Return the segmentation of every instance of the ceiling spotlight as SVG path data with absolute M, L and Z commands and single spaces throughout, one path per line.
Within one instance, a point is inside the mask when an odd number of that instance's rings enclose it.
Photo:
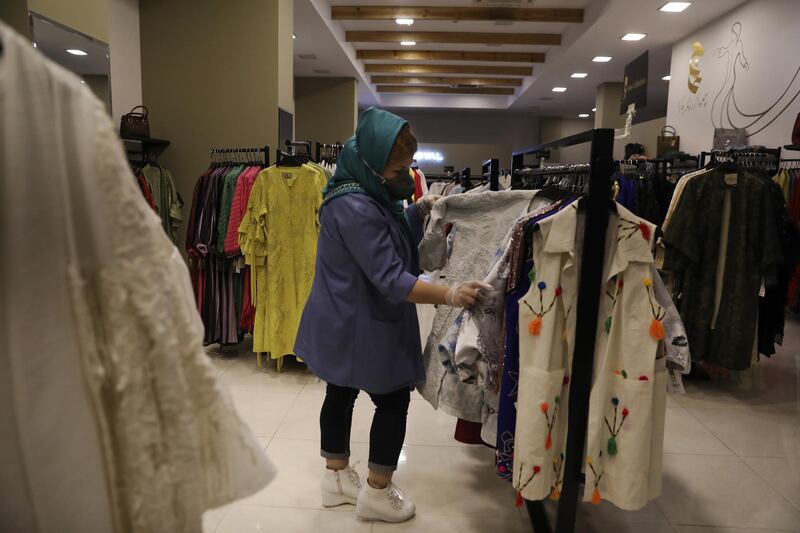
M 561 93 L 565 92 L 568 89 L 565 87 L 553 87 L 552 92 Z
M 669 81 L 671 80 L 671 76 L 669 75 L 667 75 L 661 78 L 664 81 Z
M 571 76 L 571 78 L 585 78 L 589 75 L 587 73 L 583 73 L 577 72 L 579 73 L 573 73 Z
M 596 112 L 596 107 L 594 107 L 590 110 L 593 112 Z
M 612 60 L 612 56 L 595 56 L 592 61 L 594 62 L 603 63 L 608 62 Z
M 663 12 L 667 12 L 676 13 L 681 12 L 688 8 L 691 4 L 691 2 L 682 2 L 670 1 L 661 7 L 659 10 Z
M 81 81 L 82 84 L 86 84 L 86 81 L 82 80 Z
M 627 33 L 621 37 L 621 40 L 626 41 L 639 41 L 645 38 L 647 34 L 639 33 Z
M 413 41 L 401 41 L 400 44 L 402 46 L 415 46 L 417 42 Z
M 37 44 L 35 41 L 33 44 L 34 49 L 35 48 L 37 48 Z
M 296 34 L 293 33 L 292 36 L 293 39 L 296 39 L 297 38 Z
M 396 24 L 401 25 L 410 26 L 414 24 L 414 19 L 412 18 L 396 18 L 395 20 Z
M 586 113 L 582 113 L 577 116 L 580 118 L 588 118 L 590 115 Z
M 85 51 L 78 49 L 67 49 L 66 52 L 73 55 L 80 56 L 84 56 L 89 55 Z

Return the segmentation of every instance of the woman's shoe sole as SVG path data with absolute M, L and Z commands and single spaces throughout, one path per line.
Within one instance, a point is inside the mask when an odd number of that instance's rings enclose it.
M 335 507 L 348 504 L 352 505 L 356 505 L 356 498 L 349 497 L 345 495 L 341 494 L 331 493 L 322 491 L 322 503 L 325 508 Z

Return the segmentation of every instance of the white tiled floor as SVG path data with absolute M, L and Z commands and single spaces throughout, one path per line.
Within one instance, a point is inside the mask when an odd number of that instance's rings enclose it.
M 289 364 L 280 375 L 272 366 L 259 371 L 246 345 L 237 356 L 219 357 L 217 350 L 209 349 L 214 364 L 232 394 L 242 416 L 256 434 L 279 471 L 272 483 L 253 497 L 205 514 L 204 533 L 244 533 L 250 531 L 292 533 L 386 533 L 390 532 L 479 533 L 512 533 L 532 531 L 527 515 L 514 508 L 513 489 L 493 473 L 493 453 L 489 448 L 463 445 L 452 439 L 455 419 L 434 410 L 416 393 L 412 396 L 407 437 L 396 480 L 418 504 L 418 516 L 407 524 L 396 525 L 358 522 L 350 505 L 330 510 L 322 509 L 318 487 L 323 465 L 319 453 L 319 410 L 324 397 L 324 384 L 296 364 Z M 786 343 L 777 356 L 764 362 L 759 387 L 745 391 L 734 380 L 687 384 L 687 395 L 670 397 L 666 421 L 663 496 L 637 512 L 623 512 L 604 502 L 601 506 L 581 505 L 577 531 L 627 533 L 761 533 L 800 530 L 800 323 L 787 323 Z M 363 393 L 356 403 L 352 440 L 353 460 L 362 462 L 358 468 L 365 476 L 372 405 Z

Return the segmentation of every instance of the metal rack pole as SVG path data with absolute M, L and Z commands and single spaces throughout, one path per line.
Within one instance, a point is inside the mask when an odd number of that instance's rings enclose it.
M 585 453 L 584 447 L 587 431 L 589 403 L 594 361 L 594 354 L 604 263 L 606 232 L 608 224 L 610 179 L 614 166 L 613 154 L 614 134 L 613 129 L 595 129 L 556 141 L 514 153 L 511 160 L 520 165 L 525 154 L 542 152 L 549 149 L 591 142 L 589 195 L 583 201 L 585 212 L 582 258 L 577 305 L 575 341 L 570 378 L 567 442 L 564 463 L 564 480 L 557 511 L 556 533 L 574 533 L 577 509 L 581 494 L 582 468 Z M 542 502 L 526 502 L 535 533 L 549 533 L 551 529 Z

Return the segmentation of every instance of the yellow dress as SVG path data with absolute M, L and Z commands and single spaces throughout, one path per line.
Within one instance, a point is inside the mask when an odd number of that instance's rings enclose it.
M 322 190 L 326 181 L 325 175 L 312 165 L 307 164 L 300 167 L 270 167 L 259 174 L 254 184 L 239 231 L 239 242 L 247 264 L 252 266 L 252 297 L 256 311 L 253 348 L 254 352 L 270 352 L 271 358 L 276 359 L 292 353 L 299 322 L 313 282 L 319 226 L 319 212 L 322 200 Z

